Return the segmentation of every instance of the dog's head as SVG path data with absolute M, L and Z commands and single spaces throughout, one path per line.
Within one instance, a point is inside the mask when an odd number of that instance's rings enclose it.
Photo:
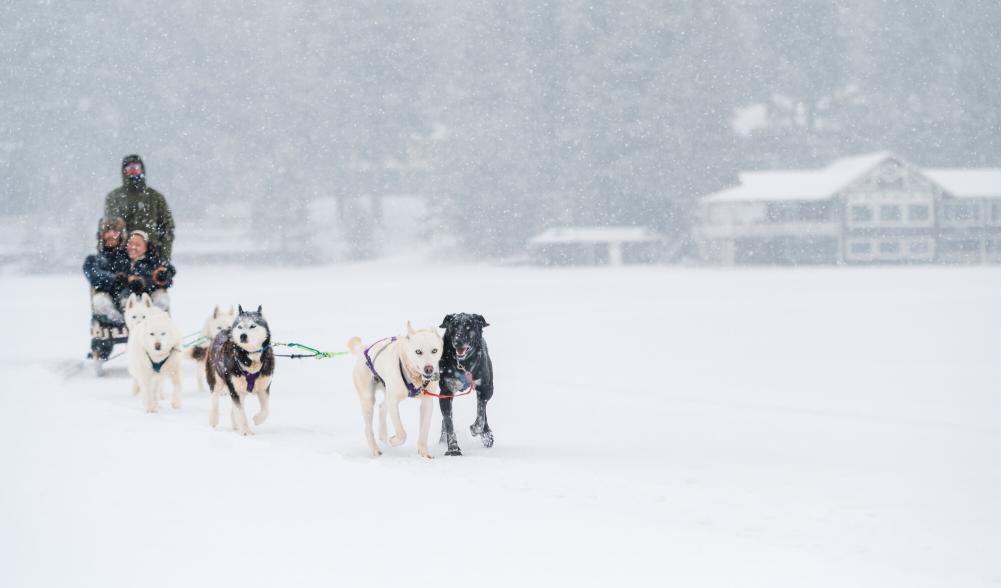
M 455 353 L 457 359 L 461 361 L 474 354 L 482 347 L 483 328 L 489 325 L 481 314 L 473 314 L 460 313 L 456 314 L 450 314 L 445 317 L 439 328 L 445 328 L 444 341 L 451 346 Z
M 214 339 L 219 332 L 233 325 L 236 318 L 236 313 L 231 305 L 228 311 L 222 310 L 216 306 L 212 315 L 206 321 L 204 325 L 202 334 L 210 340 Z
M 407 336 L 401 339 L 403 352 L 410 366 L 414 366 L 426 379 L 432 379 L 438 374 L 440 357 L 443 347 L 443 340 L 438 334 L 437 330 L 432 328 L 415 330 L 409 320 L 407 326 L 408 332 Z
M 233 342 L 245 351 L 252 353 L 270 345 L 270 332 L 267 323 L 262 314 L 261 306 L 254 312 L 246 311 L 239 305 L 237 315 L 233 323 L 230 337 Z
M 137 297 L 135 293 L 132 293 L 127 300 L 125 308 L 125 319 L 126 325 L 130 331 L 152 314 L 165 314 L 162 310 L 154 306 L 150 297 L 147 293 L 143 293 L 141 297 Z
M 164 357 L 173 349 L 180 345 L 180 335 L 169 315 L 163 312 L 157 312 L 149 315 L 141 324 L 137 326 L 136 333 L 142 337 L 143 346 L 147 354 L 152 358 L 156 359 Z

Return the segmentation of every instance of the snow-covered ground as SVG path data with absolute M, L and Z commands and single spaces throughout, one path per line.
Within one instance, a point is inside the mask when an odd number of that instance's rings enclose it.
M 420 326 L 437 325 L 449 311 L 485 314 L 498 389 L 489 410 L 497 445 L 488 451 L 468 433 L 475 402 L 455 401 L 463 457 L 424 460 L 416 456 L 417 403 L 405 405 L 408 442 L 377 459 L 368 457 L 348 359 L 284 360 L 277 367 L 270 420 L 249 439 L 207 426 L 208 397 L 195 391 L 193 366 L 187 365 L 184 409 L 147 416 L 130 392 L 121 358 L 118 370 L 100 381 L 86 372 L 65 379 L 59 372 L 83 357 L 88 341 L 88 309 L 83 276 L 3 276 L 0 321 L 4 328 L 0 422 L 0 586 L 484 586 L 537 585 L 748 586 L 998 586 L 1001 574 L 1001 272 L 998 268 L 860 268 L 719 270 L 666 268 L 570 269 L 435 267 L 396 262 L 304 269 L 180 268 L 172 303 L 182 333 L 197 331 L 214 304 L 262 305 L 277 338 L 339 351 L 353 334 L 369 340 L 403 332 L 407 318 Z

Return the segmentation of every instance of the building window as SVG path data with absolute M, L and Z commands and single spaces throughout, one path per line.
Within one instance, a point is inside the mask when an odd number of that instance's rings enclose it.
M 1001 222 L 1001 203 L 994 202 L 991 206 L 992 213 L 992 218 L 993 222 Z
M 898 254 L 900 250 L 900 243 L 896 241 L 882 241 L 879 246 L 879 250 L 881 254 Z
M 913 254 L 925 254 L 929 252 L 929 243 L 926 241 L 912 241 L 909 246 L 909 252 Z
M 852 254 L 857 254 L 861 255 L 870 253 L 872 249 L 870 242 L 852 242 L 850 246 L 850 250 Z
M 945 220 L 956 221 L 970 221 L 977 220 L 979 216 L 979 212 L 976 203 L 954 203 L 952 204 L 945 204 L 943 212 L 943 216 Z
M 873 211 L 871 207 L 867 205 L 853 205 L 851 208 L 851 218 L 853 222 L 870 222 L 873 218 Z
M 943 253 L 977 253 L 980 249 L 980 242 L 977 240 L 955 240 L 957 241 L 947 240 L 940 243 L 939 250 Z
M 901 221 L 901 208 L 897 205 L 880 205 L 880 221 Z
M 925 221 L 929 219 L 929 206 L 921 204 L 913 204 L 908 206 L 908 219 L 911 221 Z

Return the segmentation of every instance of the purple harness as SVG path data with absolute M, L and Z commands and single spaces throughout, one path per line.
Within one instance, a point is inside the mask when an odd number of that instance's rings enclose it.
M 370 357 L 369 352 L 371 348 L 380 343 L 387 340 L 386 338 L 375 342 L 365 349 L 363 353 L 365 358 L 367 367 L 368 367 L 377 381 L 385 385 L 384 381 L 377 372 L 374 366 L 373 359 Z M 388 345 L 382 348 L 376 355 L 376 357 L 389 346 Z M 397 337 L 394 336 L 389 339 L 391 343 L 396 341 Z
M 374 343 L 365 349 L 363 353 L 368 367 L 376 380 L 385 387 L 385 382 L 382 377 L 378 374 L 374 366 L 374 360 L 370 357 L 369 352 L 371 348 L 380 343 L 388 339 L 385 338 Z M 422 391 L 411 383 L 406 376 L 404 372 L 401 359 L 399 366 L 401 376 L 408 390 L 408 397 L 416 397 L 420 395 Z M 385 346 L 376 353 L 376 358 L 389 346 Z M 388 338 L 391 343 L 396 341 L 397 337 Z
M 256 372 L 248 372 L 243 369 L 247 384 L 247 389 L 248 393 L 253 392 L 254 387 L 256 380 L 260 374 L 260 371 Z
M 226 373 L 225 364 L 225 360 L 222 355 L 221 351 L 227 339 L 225 338 L 219 338 L 213 342 L 213 354 L 215 357 L 215 365 L 217 373 L 221 374 Z M 247 393 L 253 392 L 255 383 L 261 372 L 249 372 L 241 367 L 247 383 Z

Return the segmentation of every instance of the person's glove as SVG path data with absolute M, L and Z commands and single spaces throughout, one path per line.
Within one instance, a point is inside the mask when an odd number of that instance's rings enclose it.
M 164 266 L 160 266 L 153 271 L 151 276 L 153 283 L 160 287 L 164 288 L 169 287 L 171 281 L 168 269 Z
M 128 280 L 127 275 L 123 272 L 118 272 L 114 274 L 113 285 L 115 290 L 119 290 L 125 288 L 128 284 Z
M 146 288 L 145 282 L 142 277 L 136 276 L 129 276 L 128 279 L 129 287 L 136 295 L 140 294 L 144 292 Z

